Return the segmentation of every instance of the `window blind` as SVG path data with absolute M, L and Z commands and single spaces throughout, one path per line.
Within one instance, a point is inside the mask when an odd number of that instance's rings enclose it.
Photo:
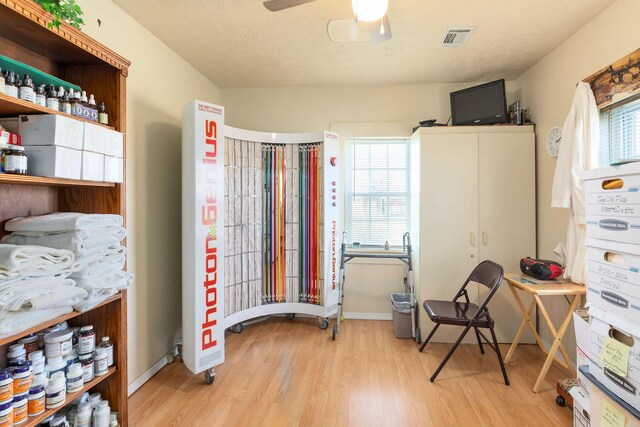
M 600 115 L 601 131 L 600 160 L 600 166 L 606 166 L 624 159 L 640 159 L 640 99 L 636 98 L 621 105 L 616 105 L 603 110 Z
M 359 243 L 364 246 L 382 246 L 388 241 L 390 246 L 402 246 L 402 235 L 408 231 L 410 222 L 409 153 L 409 140 L 389 140 L 355 139 L 350 141 L 347 177 L 345 221 L 350 241 Z

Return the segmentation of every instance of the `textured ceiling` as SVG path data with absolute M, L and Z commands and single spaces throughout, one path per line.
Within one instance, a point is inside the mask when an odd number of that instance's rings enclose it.
M 320 0 L 276 13 L 270 12 L 263 7 L 261 0 L 113 0 L 118 5 L 221 88 L 284 86 L 400 83 L 437 83 L 483 81 L 499 78 L 514 79 L 542 58 L 615 0 L 390 0 L 389 15 L 393 38 L 383 44 L 330 42 L 326 32 L 327 22 L 331 19 L 352 17 L 351 0 Z M 446 29 L 452 26 L 477 26 L 476 30 L 465 47 L 460 49 L 441 49 L 438 45 Z

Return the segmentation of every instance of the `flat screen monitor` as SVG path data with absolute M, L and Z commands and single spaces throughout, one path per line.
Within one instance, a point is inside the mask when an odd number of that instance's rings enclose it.
M 507 109 L 505 89 L 505 80 L 502 79 L 450 93 L 452 121 L 452 125 L 478 125 L 502 123 L 507 122 Z

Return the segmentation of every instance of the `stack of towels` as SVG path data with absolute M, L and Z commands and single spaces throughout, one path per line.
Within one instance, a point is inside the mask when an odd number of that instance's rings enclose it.
M 123 271 L 126 260 L 126 248 L 120 244 L 127 234 L 123 224 L 123 218 L 119 215 L 68 213 L 54 213 L 46 215 L 11 219 L 4 228 L 12 233 L 2 238 L 2 243 L 18 245 L 35 245 L 71 251 L 75 257 L 69 267 L 71 273 L 69 278 L 74 280 L 77 286 L 89 294 L 80 302 L 73 305 L 78 312 L 88 310 L 116 293 L 120 289 L 129 288 L 133 278 L 131 274 Z
M 82 302 L 90 293 L 76 285 L 75 281 L 69 278 L 74 260 L 74 254 L 68 250 L 34 246 L 20 246 L 9 244 L 0 244 L 0 337 L 9 336 L 48 320 L 73 311 L 73 306 Z

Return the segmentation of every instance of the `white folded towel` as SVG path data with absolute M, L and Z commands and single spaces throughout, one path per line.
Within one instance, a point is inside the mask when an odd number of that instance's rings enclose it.
M 61 213 L 53 213 L 45 215 L 17 218 L 12 219 L 5 224 L 6 231 L 29 231 L 54 232 L 84 230 L 101 227 L 119 227 L 123 225 L 123 219 L 121 215 L 99 214 L 89 214 L 66 212 Z
M 45 246 L 53 248 L 71 250 L 77 257 L 86 256 L 99 253 L 109 248 L 119 247 L 122 239 L 121 234 L 115 235 L 94 235 L 84 230 L 76 231 L 28 236 L 16 234 L 10 234 L 3 237 L 1 241 L 4 243 L 18 245 L 32 245 Z
M 71 267 L 72 272 L 71 278 L 87 278 L 106 273 L 110 271 L 123 269 L 126 261 L 126 248 L 122 246 L 115 248 L 110 248 L 102 252 L 88 256 L 77 257 Z
M 54 275 L 69 268 L 74 259 L 73 253 L 67 250 L 36 246 L 32 246 L 5 244 L 0 244 L 0 280 L 13 278 L 23 276 L 37 276 Z
M 81 230 L 83 238 L 94 238 L 108 236 L 115 237 L 122 241 L 127 235 L 127 230 L 123 227 L 109 226 L 107 227 L 103 227 Z M 10 233 L 14 235 L 37 237 L 45 235 L 56 235 L 81 231 L 79 230 L 75 230 L 71 231 L 46 232 L 38 231 L 17 231 Z
M 117 289 L 103 289 L 103 290 L 92 292 L 87 298 L 80 302 L 74 305 L 74 309 L 79 312 L 83 312 L 89 310 L 93 308 L 118 292 Z
M 15 312 L 3 313 L 0 317 L 0 338 L 4 338 L 21 332 L 40 324 L 72 312 L 73 308 L 70 306 L 52 309 L 34 310 L 28 310 Z
M 38 278 L 26 278 L 20 281 L 0 284 L 0 313 L 11 311 L 18 311 L 26 309 L 42 309 L 57 308 L 67 306 L 71 306 L 86 298 L 89 293 L 85 290 L 76 286 L 75 281 L 71 279 L 51 277 L 40 277 Z
M 101 290 L 108 289 L 124 289 L 129 287 L 133 282 L 134 276 L 128 272 L 122 271 L 117 271 L 111 274 L 98 276 L 92 278 L 76 279 L 76 284 L 90 293 Z

